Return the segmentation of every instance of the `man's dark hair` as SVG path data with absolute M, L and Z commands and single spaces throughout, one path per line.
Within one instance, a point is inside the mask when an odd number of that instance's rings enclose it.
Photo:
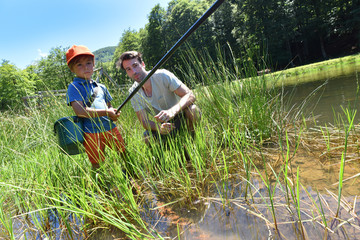
M 119 59 L 116 63 L 116 66 L 119 67 L 124 70 L 123 63 L 123 61 L 132 59 L 137 58 L 140 64 L 141 63 L 143 62 L 142 58 L 142 54 L 136 51 L 127 51 L 122 54 Z

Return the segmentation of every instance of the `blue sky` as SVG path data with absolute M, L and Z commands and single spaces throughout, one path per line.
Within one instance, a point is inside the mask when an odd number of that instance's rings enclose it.
M 160 4 L 166 10 L 169 0 L 138 0 L 134 1 L 124 0 L 0 0 L 0 60 L 8 60 L 11 64 L 15 64 L 18 68 L 22 69 L 44 56 L 54 47 L 67 47 L 74 44 L 79 45 L 85 45 L 94 51 L 104 47 L 117 45 L 124 31 L 128 29 L 137 30 L 144 27 L 148 20 L 148 16 L 151 10 L 156 4 Z

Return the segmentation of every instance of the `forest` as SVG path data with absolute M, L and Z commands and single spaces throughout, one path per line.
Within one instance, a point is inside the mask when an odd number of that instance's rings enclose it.
M 235 57 L 238 65 L 246 65 L 250 62 L 254 62 L 254 69 L 259 70 L 270 68 L 275 71 L 330 59 L 354 54 L 359 52 L 360 44 L 360 0 L 230 0 L 226 0 L 213 15 L 198 28 L 186 42 L 171 58 L 163 67 L 176 72 L 181 76 L 182 65 L 186 62 L 186 52 L 196 49 L 198 55 L 209 54 L 216 63 L 217 52 L 220 50 Z M 116 68 L 116 62 L 121 53 L 128 50 L 137 50 L 143 53 L 147 68 L 149 71 L 189 28 L 214 2 L 209 0 L 171 0 L 166 9 L 156 4 L 148 15 L 148 23 L 142 28 L 138 30 L 128 29 L 124 31 L 115 50 L 111 47 L 104 46 L 104 50 L 97 53 L 97 67 L 101 67 L 119 84 L 129 83 L 122 71 Z M 25 69 L 20 69 L 4 58 L 0 65 L 0 110 L 15 109 L 22 105 L 22 97 L 32 95 L 38 91 L 66 89 L 73 77 L 66 64 L 65 53 L 69 46 L 54 46 L 49 55 L 39 60 Z M 254 57 L 241 58 L 246 55 Z

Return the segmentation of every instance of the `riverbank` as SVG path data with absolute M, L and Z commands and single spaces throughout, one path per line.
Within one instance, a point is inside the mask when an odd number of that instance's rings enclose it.
M 317 81 L 325 79 L 330 79 L 338 76 L 350 74 L 354 72 L 360 71 L 360 54 L 356 54 L 354 55 L 348 56 L 340 58 L 332 59 L 302 66 L 291 68 L 265 75 L 267 81 L 277 86 L 284 86 L 295 85 L 304 83 L 308 82 Z

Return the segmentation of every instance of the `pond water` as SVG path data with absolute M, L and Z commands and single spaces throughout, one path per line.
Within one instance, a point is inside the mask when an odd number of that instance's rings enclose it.
M 167 239 L 177 239 L 178 234 L 182 235 L 181 239 L 205 239 L 209 240 L 240 239 L 360 239 L 360 204 L 357 199 L 360 194 L 360 182 L 358 178 L 350 178 L 360 172 L 360 158 L 358 153 L 349 151 L 345 170 L 344 179 L 350 179 L 344 183 L 343 196 L 338 218 L 334 218 L 337 209 L 338 181 L 341 155 L 322 158 L 323 154 L 321 150 L 311 152 L 300 150 L 292 160 L 293 180 L 296 176 L 296 170 L 298 166 L 301 185 L 299 200 L 300 212 L 295 206 L 295 199 L 288 195 L 281 184 L 273 182 L 273 211 L 269 195 L 269 191 L 261 180 L 256 176 L 251 179 L 251 184 L 247 184 L 242 174 L 238 173 L 231 174 L 228 180 L 215 183 L 211 197 L 196 200 L 191 204 L 179 203 L 158 208 L 166 203 L 150 191 L 143 201 L 141 216 L 149 225 Z M 358 80 L 357 70 L 351 74 L 341 75 L 314 82 L 310 82 L 293 87 L 285 87 L 287 106 L 301 106 L 301 102 L 306 102 L 305 108 L 308 113 L 312 112 L 317 116 L 317 124 L 334 123 L 334 112 L 342 112 L 341 108 L 350 106 L 359 111 L 360 107 L 357 94 Z M 90 236 L 75 234 L 69 239 L 123 239 L 121 232 L 115 229 L 108 231 L 102 231 Z M 244 197 L 244 189 L 251 191 L 253 197 L 249 199 Z M 28 239 L 42 239 L 35 231 L 35 235 L 27 234 Z M 80 219 L 70 221 L 75 223 L 74 228 L 79 227 Z M 54 228 L 59 225 L 55 217 L 52 222 Z M 55 239 L 68 239 L 61 237 L 61 230 Z M 309 99 L 309 95 L 318 88 L 317 92 Z M 328 222 L 324 223 L 322 217 L 326 218 Z M 290 199 L 293 203 L 289 204 L 286 199 Z M 277 224 L 274 225 L 274 214 Z M 358 117 L 356 123 L 360 122 Z
M 334 123 L 334 113 L 343 113 L 342 107 L 345 108 L 349 107 L 358 111 L 360 110 L 359 93 L 356 93 L 360 83 L 360 67 L 355 65 L 350 73 L 347 71 L 338 73 L 336 76 L 326 76 L 323 80 L 305 83 L 294 86 L 286 87 L 284 91 L 287 95 L 286 100 L 288 100 L 288 106 L 299 106 L 303 103 L 305 103 L 305 107 L 304 112 L 308 114 L 312 113 L 318 117 L 316 122 L 320 125 L 324 125 L 326 123 Z M 360 123 L 360 118 L 356 117 L 356 123 Z

